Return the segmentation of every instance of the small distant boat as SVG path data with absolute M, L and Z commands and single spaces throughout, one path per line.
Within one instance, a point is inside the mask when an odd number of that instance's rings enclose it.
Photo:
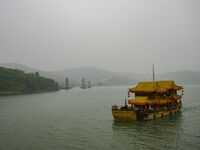
M 128 105 L 126 99 L 125 100 L 125 105 L 119 108 L 117 105 L 112 106 L 112 113 L 114 120 L 121 121 L 140 121 L 151 120 L 174 114 L 180 111 L 182 107 L 182 103 L 183 87 L 181 86 L 176 85 L 174 81 L 171 80 L 167 81 L 154 81 L 154 76 L 153 78 L 153 82 L 139 82 L 136 87 L 131 88 L 128 90 L 128 94 L 129 98 L 132 93 L 136 96 L 128 100 Z M 181 90 L 182 90 L 182 94 L 180 95 L 176 94 Z
M 89 80 L 88 83 L 87 88 L 91 88 L 91 82 Z
M 67 77 L 65 81 L 65 88 L 64 89 L 68 90 L 74 87 L 70 85 L 68 77 Z
M 85 79 L 83 77 L 82 79 L 82 83 L 80 88 L 82 89 L 86 89 L 87 87 L 85 83 Z

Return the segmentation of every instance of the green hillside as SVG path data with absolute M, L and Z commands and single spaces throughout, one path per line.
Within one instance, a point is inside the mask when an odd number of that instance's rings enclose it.
M 0 95 L 18 94 L 29 93 L 43 92 L 50 91 L 55 91 L 59 89 L 58 85 L 54 80 L 43 77 L 40 76 L 38 72 L 34 73 L 24 73 L 23 71 L 14 69 L 10 69 L 2 67 L 0 67 Z

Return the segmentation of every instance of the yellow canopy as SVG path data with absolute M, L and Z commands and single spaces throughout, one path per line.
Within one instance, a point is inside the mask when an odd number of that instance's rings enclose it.
M 157 87 L 158 87 L 157 82 L 139 82 L 136 87 L 129 89 L 130 91 L 134 93 L 137 92 L 147 92 L 151 93 L 156 91 Z
M 136 97 L 135 99 L 129 100 L 128 101 L 129 104 L 140 105 L 147 105 L 150 101 L 148 97 Z
M 184 88 L 181 86 L 175 85 L 174 88 L 174 90 L 180 90 Z
M 176 100 L 181 99 L 183 97 L 180 95 L 173 95 L 172 98 Z
M 171 99 L 157 99 L 151 100 L 147 97 L 141 97 L 143 96 L 139 97 L 139 96 L 134 99 L 130 100 L 128 100 L 129 105 L 130 104 L 137 105 L 141 105 L 139 106 L 144 105 L 164 105 L 171 102 Z
M 130 92 L 135 93 L 139 92 L 150 93 L 156 92 L 159 93 L 164 93 L 171 89 L 178 90 L 182 89 L 182 87 L 180 86 L 175 85 L 174 81 L 158 81 L 154 82 L 139 82 L 136 87 L 129 89 Z
M 169 80 L 167 81 L 157 81 L 158 85 L 163 88 L 167 90 L 173 89 L 176 90 L 180 90 L 184 88 L 180 86 L 178 86 L 173 82 L 175 81 Z

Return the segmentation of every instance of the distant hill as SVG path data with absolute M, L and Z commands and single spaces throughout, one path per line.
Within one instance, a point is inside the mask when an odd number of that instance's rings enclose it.
M 33 68 L 22 64 L 16 63 L 0 63 L 0 66 L 3 67 L 12 69 L 16 69 L 21 70 L 27 73 L 41 72 L 40 73 L 40 74 L 44 72 L 38 69 Z
M 90 80 L 93 85 L 129 85 L 134 83 L 135 82 L 132 78 L 126 77 L 118 73 L 116 73 L 109 71 L 104 70 L 91 67 L 81 67 L 77 68 L 74 68 L 66 70 L 58 71 L 51 72 L 51 73 L 60 77 L 60 79 L 64 80 L 67 77 L 69 77 L 70 80 L 77 85 L 79 85 L 81 81 L 82 78 L 84 77 L 86 81 Z
M 135 83 L 135 80 L 127 76 L 125 76 L 122 74 L 95 68 L 91 67 L 82 67 L 69 69 L 57 71 L 42 71 L 34 68 L 19 64 L 15 63 L 2 63 L 0 66 L 6 67 L 8 68 L 19 69 L 24 71 L 28 73 L 32 73 L 39 72 L 40 74 L 41 75 L 46 77 L 51 78 L 57 81 L 61 87 L 63 87 L 65 82 L 66 77 L 68 77 L 70 82 L 74 85 L 76 86 L 80 86 L 81 82 L 81 79 L 84 77 L 86 81 L 90 80 L 92 85 L 129 85 Z
M 54 80 L 43 77 L 40 76 L 38 72 L 34 73 L 24 73 L 23 71 L 15 69 L 10 69 L 2 67 L 0 67 L 0 95 L 20 94 L 29 93 L 43 92 L 50 91 L 55 91 L 59 89 L 59 87 L 58 85 Z
M 74 83 L 72 84 L 79 87 L 81 83 L 81 79 L 84 77 L 86 81 L 90 80 L 92 85 L 131 85 L 135 84 L 139 81 L 151 81 L 152 79 L 152 74 L 148 74 L 128 73 L 116 73 L 109 71 L 104 70 L 91 67 L 82 67 L 63 70 L 57 71 L 44 71 L 23 65 L 14 63 L 3 63 L 5 64 L 0 64 L 0 66 L 17 69 L 23 70 L 28 73 L 32 72 L 33 73 L 38 72 L 43 76 L 54 79 L 58 82 L 60 86 L 64 86 L 66 76 L 67 77 L 69 78 L 69 82 Z M 200 72 L 191 71 L 187 70 L 183 70 L 183 71 L 172 72 L 159 74 L 156 74 L 156 80 L 174 80 L 176 83 L 181 84 L 200 84 Z
M 119 76 L 115 76 L 104 80 L 99 81 L 98 84 L 101 85 L 135 85 L 136 83 L 137 82 L 133 79 L 121 76 L 117 75 Z
M 110 78 L 114 76 L 115 76 L 116 73 L 115 73 L 108 71 L 103 70 L 90 67 L 78 67 L 80 68 L 75 68 L 64 70 L 59 71 L 55 71 L 49 72 L 52 74 L 58 77 L 59 77 L 59 81 L 64 81 L 67 76 L 71 82 L 74 82 L 75 84 L 79 84 L 81 83 L 81 79 L 84 77 L 86 81 L 90 80 L 92 84 L 97 84 L 99 80 Z
M 32 73 L 39 72 L 40 75 L 45 77 L 53 79 L 59 83 L 60 85 L 63 84 L 64 84 L 64 77 L 61 76 L 61 78 L 59 75 L 51 73 L 52 72 L 44 71 L 31 67 L 21 64 L 17 63 L 0 63 L 0 66 L 3 67 L 12 69 L 16 69 L 24 71 L 26 73 Z
M 52 78 L 54 79 L 57 77 L 54 77 L 51 73 L 44 71 L 31 67 L 21 64 L 17 63 L 0 63 L 0 66 L 3 67 L 12 69 L 16 69 L 24 71 L 26 73 L 32 73 L 39 72 L 41 76 L 44 76 L 48 78 Z
M 158 75 L 157 79 L 163 80 L 166 79 L 170 79 L 176 81 L 176 83 L 181 84 L 200 84 L 200 72 L 198 72 L 187 70 L 182 70 L 184 71 L 180 71 L 174 72 L 166 73 Z

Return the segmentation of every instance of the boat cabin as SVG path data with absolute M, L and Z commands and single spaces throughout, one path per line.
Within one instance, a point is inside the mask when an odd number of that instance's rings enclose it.
M 181 95 L 177 95 L 177 91 L 183 89 L 183 87 L 179 86 L 174 83 L 175 82 L 171 80 L 169 81 L 164 81 L 146 82 L 139 82 L 136 87 L 130 88 L 128 92 L 130 93 L 134 93 L 136 98 L 128 100 L 128 103 L 135 106 L 144 106 L 163 105 L 172 104 L 178 102 L 176 101 L 182 98 L 182 96 Z

